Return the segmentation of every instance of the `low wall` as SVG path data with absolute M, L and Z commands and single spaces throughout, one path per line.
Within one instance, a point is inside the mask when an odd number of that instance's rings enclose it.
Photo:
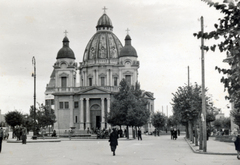
M 233 142 L 232 139 L 232 138 L 236 136 L 233 135 L 216 135 L 215 138 L 215 140 L 223 142 Z

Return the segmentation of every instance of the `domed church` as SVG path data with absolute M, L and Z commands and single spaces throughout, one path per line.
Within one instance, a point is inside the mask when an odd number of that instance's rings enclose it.
M 114 93 L 119 91 L 119 83 L 124 77 L 131 85 L 135 85 L 138 79 L 138 72 L 139 64 L 137 51 L 132 45 L 129 33 L 125 38 L 125 45 L 123 46 L 121 42 L 113 32 L 113 26 L 111 21 L 105 12 L 98 20 L 96 28 L 96 32 L 89 41 L 83 53 L 83 61 L 77 65 L 74 52 L 70 47 L 70 41 L 67 36 L 64 37 L 62 42 L 63 44 L 62 48 L 58 51 L 52 74 L 51 74 L 49 83 L 47 85 L 45 93 L 45 103 L 54 109 L 57 121 L 54 125 L 54 129 L 59 133 L 62 133 L 71 128 L 74 128 L 80 131 L 94 128 L 102 129 L 111 127 L 105 120 L 108 112 L 110 112 L 110 104 Z M 154 112 L 154 97 L 152 92 L 143 91 L 144 97 L 148 99 L 147 109 L 152 113 Z M 150 119 L 148 124 L 144 126 L 144 131 L 150 131 L 151 128 Z M 76 75 L 79 74 L 79 83 L 76 83 Z

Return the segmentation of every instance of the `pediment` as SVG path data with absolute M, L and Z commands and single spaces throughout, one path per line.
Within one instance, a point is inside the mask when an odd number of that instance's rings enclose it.
M 154 99 L 153 95 L 152 94 L 148 92 L 144 92 L 143 97 L 147 99 Z

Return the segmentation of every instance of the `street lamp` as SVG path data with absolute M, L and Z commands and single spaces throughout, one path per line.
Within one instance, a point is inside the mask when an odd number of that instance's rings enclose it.
M 33 95 L 34 99 L 34 105 L 33 109 L 34 113 L 34 120 L 33 127 L 34 125 L 33 131 L 33 135 L 32 139 L 37 139 L 36 131 L 35 124 L 36 120 L 35 122 L 36 119 L 35 118 L 36 114 L 35 116 L 36 112 L 36 61 L 34 55 L 32 59 L 32 63 L 34 66 L 34 73 L 32 75 L 34 78 L 34 97 Z

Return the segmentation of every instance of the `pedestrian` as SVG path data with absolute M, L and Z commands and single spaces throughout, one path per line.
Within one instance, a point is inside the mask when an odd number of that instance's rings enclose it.
M 24 126 L 22 129 L 22 144 L 26 144 L 27 134 L 27 130 Z
M 0 129 L 0 152 L 1 154 L 2 145 L 3 135 L 4 137 L 2 126 Z
M 240 160 L 240 132 L 238 132 L 237 136 L 233 139 L 235 146 L 235 150 L 237 150 L 237 159 Z
M 4 136 L 4 139 L 8 139 L 9 137 L 9 130 L 10 129 L 6 128 Z
M 171 126 L 170 131 L 171 135 L 171 139 L 173 139 L 173 128 Z
M 178 135 L 179 137 L 180 135 L 180 129 L 179 128 L 177 129 Z
M 138 140 L 141 139 L 142 141 L 142 134 L 140 129 L 138 129 Z
M 177 138 L 177 129 L 175 127 L 173 130 L 173 139 L 176 140 Z
M 115 156 L 115 152 L 118 144 L 118 134 L 115 128 L 111 129 L 113 130 L 111 134 L 110 135 L 109 141 L 110 143 L 111 151 L 113 152 L 113 156 Z
M 71 140 L 71 130 L 69 130 L 68 134 L 69 132 L 69 140 Z
M 43 127 L 41 129 L 41 134 L 44 141 L 45 139 L 44 135 L 45 131 Z
M 128 130 L 124 129 L 124 134 L 126 138 L 127 136 L 127 131 Z
M 52 137 L 57 137 L 56 130 L 53 130 Z

